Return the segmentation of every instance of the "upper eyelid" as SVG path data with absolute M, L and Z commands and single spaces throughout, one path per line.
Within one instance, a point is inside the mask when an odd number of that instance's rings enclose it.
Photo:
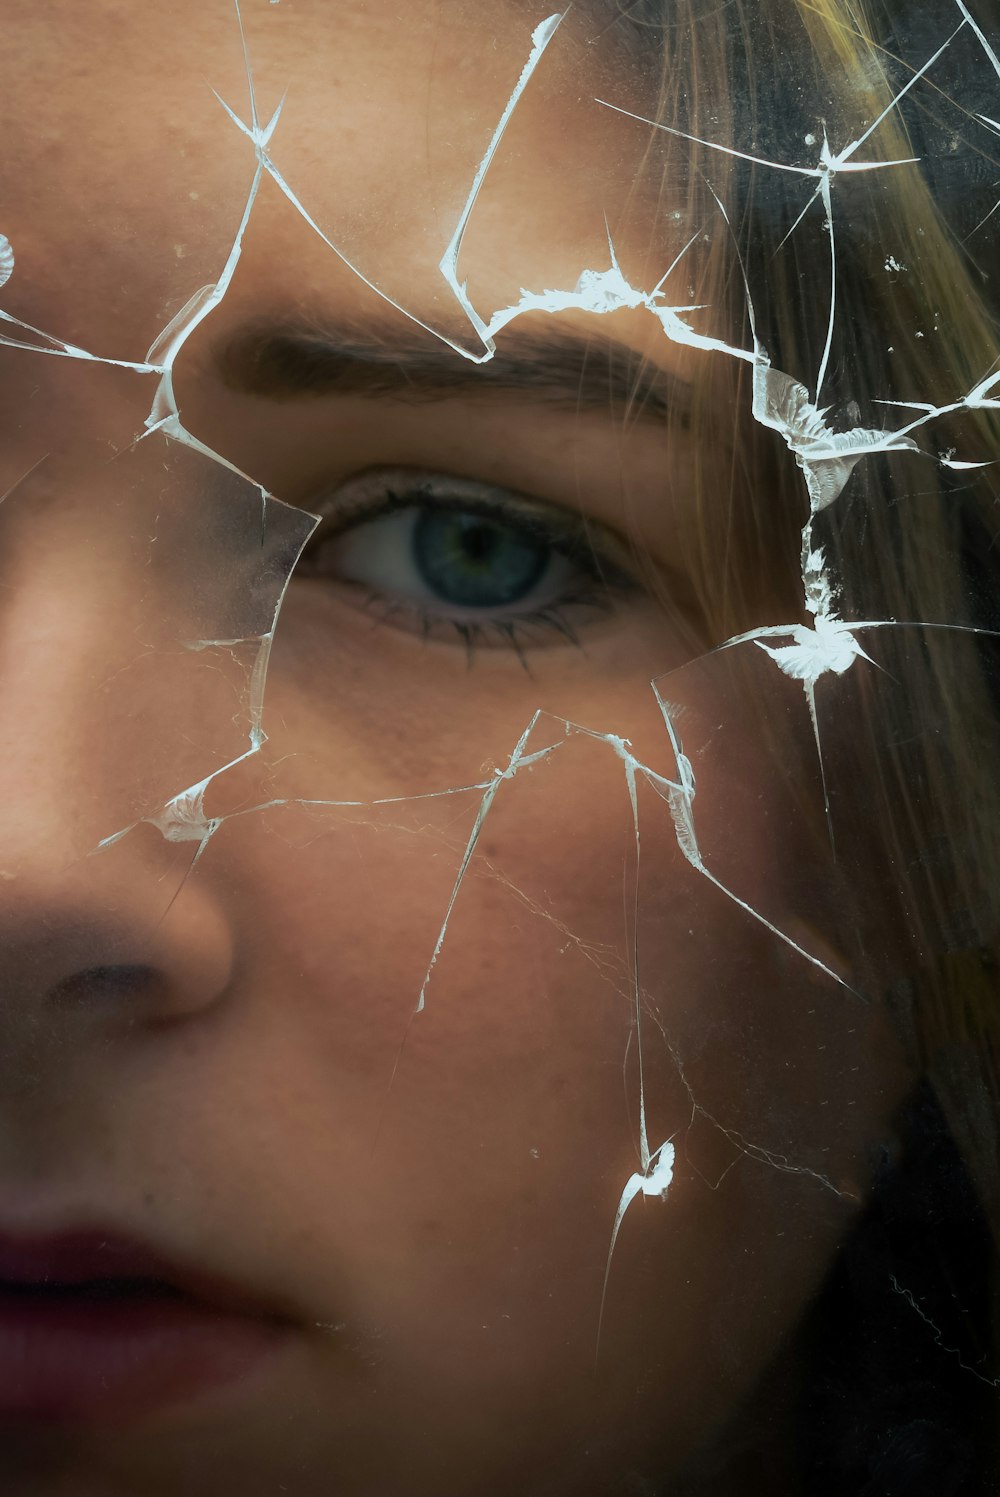
M 596 569 L 601 562 L 629 576 L 635 572 L 634 556 L 626 540 L 613 529 L 576 509 L 548 499 L 538 499 L 492 484 L 440 471 L 416 469 L 370 469 L 344 481 L 338 488 L 307 502 L 307 507 L 322 520 L 314 539 L 330 538 L 356 526 L 425 502 L 435 507 L 494 514 L 509 511 L 512 523 L 553 544 L 565 542 L 564 550 L 583 561 L 589 557 Z M 394 497 L 379 504 L 379 497 L 391 492 Z M 361 490 L 352 502 L 351 489 Z M 339 497 L 346 490 L 346 500 Z

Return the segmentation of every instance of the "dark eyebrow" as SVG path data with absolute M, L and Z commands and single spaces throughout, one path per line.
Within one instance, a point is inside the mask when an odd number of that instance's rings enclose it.
M 495 357 L 476 365 L 430 334 L 378 330 L 367 337 L 342 324 L 325 326 L 315 321 L 261 321 L 242 326 L 212 348 L 213 361 L 226 386 L 240 393 L 277 400 L 330 395 L 389 396 L 413 402 L 507 394 L 574 411 L 589 409 L 663 422 L 669 414 L 684 425 L 691 403 L 691 384 L 625 344 L 602 335 L 577 332 L 551 318 L 551 331 L 509 326 L 498 337 Z

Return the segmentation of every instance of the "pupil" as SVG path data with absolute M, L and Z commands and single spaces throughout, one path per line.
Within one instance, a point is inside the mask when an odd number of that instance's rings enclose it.
M 480 523 L 465 531 L 461 538 L 464 551 L 468 559 L 473 562 L 481 562 L 489 558 L 491 551 L 495 549 L 496 539 L 495 531 L 487 525 Z
M 441 601 L 468 608 L 493 608 L 518 602 L 530 594 L 548 566 L 552 548 L 519 529 L 472 513 L 421 510 L 412 534 L 413 559 L 423 582 Z

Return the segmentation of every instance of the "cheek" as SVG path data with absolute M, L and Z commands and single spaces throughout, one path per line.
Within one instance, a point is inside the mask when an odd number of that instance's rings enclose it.
M 295 1100 L 265 1122 L 260 1147 L 293 1163 L 299 1228 L 308 1242 L 299 1289 L 324 1317 L 347 1309 L 363 1326 L 392 1328 L 380 1365 L 399 1398 L 427 1380 L 459 1409 L 497 1400 L 523 1422 L 541 1401 L 558 1424 L 602 1392 L 592 1417 L 625 1433 L 669 1396 L 676 1414 L 665 1437 L 682 1449 L 747 1388 L 801 1311 L 863 1195 L 863 1154 L 880 1129 L 877 1027 L 851 996 L 708 882 L 682 854 L 666 801 L 638 777 L 638 842 L 624 760 L 613 742 L 546 717 L 524 744 L 524 764 L 489 797 L 489 764 L 503 764 L 530 718 L 534 686 L 451 668 L 420 675 L 421 698 L 371 650 L 369 668 L 314 674 L 309 692 L 275 661 L 271 719 L 289 732 L 272 738 L 255 800 L 285 803 L 225 823 L 203 868 L 225 892 L 244 955 L 242 1037 L 220 1085 Z M 748 754 L 700 797 L 698 823 L 708 847 L 752 849 L 744 893 L 795 929 L 782 867 L 795 853 L 770 831 L 762 759 Z M 589 709 L 591 721 L 632 727 L 634 745 L 667 768 L 662 721 L 640 668 L 632 680 L 546 687 Z M 639 1195 L 624 1219 L 607 1283 L 599 1386 L 592 1374 L 612 1230 L 623 1189 L 640 1164 L 642 1128 L 652 1149 L 673 1141 L 676 1176 L 665 1199 Z M 839 1109 L 847 1077 L 853 1105 Z

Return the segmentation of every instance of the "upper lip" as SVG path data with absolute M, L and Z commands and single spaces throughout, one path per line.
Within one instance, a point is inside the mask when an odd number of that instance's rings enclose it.
M 173 1260 L 157 1248 L 118 1232 L 89 1227 L 41 1235 L 14 1234 L 0 1230 L 0 1290 L 40 1288 L 62 1286 L 68 1289 L 116 1282 L 128 1284 L 135 1292 L 162 1292 L 166 1288 L 217 1308 L 273 1318 L 262 1305 L 238 1287 L 186 1263 Z

